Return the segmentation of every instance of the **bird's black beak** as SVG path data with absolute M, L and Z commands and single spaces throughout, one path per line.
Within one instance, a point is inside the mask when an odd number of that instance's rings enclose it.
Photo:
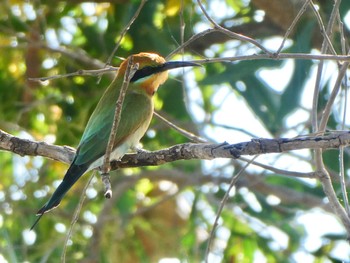
M 163 64 L 154 67 L 150 66 L 147 66 L 136 71 L 134 75 L 130 81 L 134 82 L 138 80 L 152 75 L 158 73 L 177 68 L 195 66 L 200 66 L 202 65 L 193 62 L 179 61 L 170 61 Z
M 164 71 L 177 68 L 186 67 L 197 66 L 201 66 L 198 64 L 193 62 L 179 61 L 169 61 L 160 66 L 162 70 L 163 71 Z

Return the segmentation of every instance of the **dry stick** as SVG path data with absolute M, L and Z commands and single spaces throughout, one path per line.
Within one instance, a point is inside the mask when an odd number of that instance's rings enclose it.
M 205 16 L 210 22 L 213 26 L 221 32 L 235 39 L 241 40 L 242 41 L 246 41 L 261 49 L 264 53 L 272 55 L 274 55 L 262 45 L 255 40 L 246 36 L 239 34 L 236 33 L 226 29 L 218 24 L 209 16 L 201 2 L 201 0 L 197 0 L 197 2 L 202 11 Z
M 350 56 L 342 55 L 335 55 L 325 54 L 321 51 L 322 54 L 296 53 L 280 53 L 258 54 L 238 56 L 228 57 L 213 58 L 209 58 L 193 61 L 199 63 L 207 63 L 224 62 L 243 61 L 247 60 L 268 59 L 274 59 L 272 60 L 281 59 L 296 59 L 313 60 L 317 60 L 324 61 L 322 60 L 339 61 L 350 61 Z M 193 36 L 182 45 L 177 48 L 166 57 L 167 61 L 170 57 L 179 52 L 193 42 L 202 37 L 213 32 L 217 32 L 221 30 L 215 29 L 208 29 Z
M 348 199 L 347 194 L 346 184 L 345 180 L 344 161 L 344 148 L 342 145 L 339 150 L 339 163 L 340 173 L 339 171 L 340 182 L 343 199 L 343 201 L 346 213 L 347 213 L 348 217 L 350 217 L 350 208 Z
M 315 14 L 318 22 L 321 29 L 322 34 L 325 36 L 329 46 L 334 54 L 336 54 L 336 53 L 332 45 L 330 40 L 326 34 L 326 31 L 320 15 L 318 11 L 316 9 L 312 1 L 313 0 L 306 0 L 303 5 L 299 11 L 297 15 L 294 19 L 291 25 L 287 30 L 280 46 L 276 52 L 276 54 L 279 54 L 284 46 L 285 42 L 299 20 L 306 10 L 308 5 L 312 6 L 311 7 L 311 8 Z
M 134 22 L 139 15 L 143 7 L 147 0 L 142 0 L 142 1 L 139 6 L 134 15 L 130 20 L 129 22 L 124 28 L 121 34 L 120 35 L 119 39 L 116 44 L 113 50 L 106 63 L 105 62 L 105 67 L 109 66 L 110 65 L 114 55 L 118 49 L 121 43 L 123 38 L 127 32 L 130 28 L 130 27 Z M 99 78 L 97 82 L 101 81 L 100 80 L 100 78 Z
M 187 131 L 176 125 L 162 116 L 158 113 L 154 111 L 154 115 L 161 120 L 167 125 L 175 130 L 187 138 L 195 142 L 202 143 L 208 142 L 207 141 L 207 140 L 190 132 Z
M 201 159 L 210 160 L 217 158 L 237 158 L 237 154 L 241 155 L 250 155 L 274 153 L 288 152 L 293 150 L 310 149 L 336 149 L 342 146 L 350 146 L 350 131 L 337 131 L 335 132 L 329 132 L 328 135 L 316 135 L 291 138 L 268 139 L 260 138 L 234 144 L 202 143 L 187 143 L 174 145 L 168 148 L 163 149 L 151 152 L 143 152 L 139 154 L 127 154 L 118 162 L 112 162 L 113 169 L 119 168 L 149 166 L 155 166 L 179 160 Z M 11 152 L 23 156 L 40 156 L 69 164 L 73 160 L 75 153 L 75 149 L 68 147 L 55 145 L 19 138 L 5 132 L 0 129 L 0 150 Z
M 120 45 L 123 38 L 127 32 L 130 28 L 130 27 L 134 22 L 139 15 L 144 5 L 147 1 L 148 0 L 142 0 L 139 6 L 134 15 L 130 20 L 129 22 L 124 28 L 113 50 L 106 63 L 106 66 L 110 65 L 110 64 L 112 60 L 114 55 L 118 49 Z
M 250 132 L 243 128 L 238 128 L 233 126 L 227 125 L 221 123 L 217 123 L 214 121 L 205 121 L 201 124 L 208 125 L 214 125 L 212 126 L 217 127 L 231 130 L 239 132 L 244 134 L 252 138 L 257 138 L 259 137 L 251 132 Z
M 297 23 L 306 10 L 310 0 L 306 0 L 303 5 L 299 11 L 297 15 L 292 22 L 292 23 L 288 29 L 287 30 L 284 36 L 280 46 L 276 52 L 276 54 L 279 54 L 284 46 L 285 43 L 291 32 L 294 28 Z
M 344 25 L 342 21 L 341 20 L 340 13 L 339 15 L 339 11 L 338 9 L 337 16 L 337 20 L 339 28 L 340 36 L 341 46 L 342 50 L 342 54 L 345 55 L 347 53 L 346 48 L 346 43 L 344 31 Z
M 33 81 L 43 82 L 46 81 L 56 79 L 69 77 L 76 76 L 88 75 L 89 76 L 98 76 L 107 73 L 112 72 L 116 72 L 118 69 L 118 67 L 117 67 L 110 66 L 105 68 L 93 70 L 85 70 L 81 69 L 75 72 L 65 74 L 57 75 L 46 77 L 32 78 L 28 78 L 28 80 Z
M 187 131 L 179 127 L 162 116 L 158 113 L 154 111 L 154 115 L 157 117 L 170 127 L 191 140 L 197 142 L 207 142 L 206 140 Z M 183 9 L 184 7 L 184 2 L 185 1 L 181 0 L 180 13 L 180 38 L 181 44 L 177 50 L 178 51 L 182 52 L 182 56 L 184 56 L 184 34 L 185 26 Z M 174 53 L 172 52 L 165 58 L 167 59 Z M 186 92 L 184 92 L 185 100 L 186 101 L 187 96 Z M 184 73 L 184 68 L 183 71 Z
M 181 46 L 183 46 L 184 42 L 184 33 L 185 29 L 184 14 L 183 10 L 184 8 L 184 0 L 181 0 L 180 6 L 180 10 L 179 14 L 180 18 L 180 40 Z M 184 53 L 184 49 L 182 47 L 181 51 L 183 53 Z
M 332 108 L 334 104 L 335 99 L 340 89 L 342 81 L 345 75 L 350 62 L 344 62 L 339 71 L 338 76 L 335 83 L 330 96 L 324 109 L 320 123 L 318 132 L 324 132 L 326 128 L 327 123 L 331 113 Z
M 69 58 L 72 60 L 88 65 L 98 68 L 102 68 L 104 67 L 104 63 L 97 59 L 89 57 L 85 50 L 81 49 L 75 47 L 73 51 L 63 46 L 56 47 L 52 47 L 48 45 L 45 43 L 39 42 L 36 46 L 43 48 L 52 52 L 56 52 Z
M 297 53 L 281 53 L 273 55 L 265 54 L 257 54 L 237 56 L 233 56 L 216 58 L 208 58 L 200 60 L 191 61 L 200 64 L 208 63 L 225 62 L 242 61 L 251 60 L 271 60 L 290 59 L 313 60 L 318 60 L 322 61 L 326 60 L 333 61 L 350 61 L 350 55 L 339 55 L 319 54 Z
M 341 62 L 346 61 L 350 61 L 350 55 L 332 55 L 324 54 L 316 55 L 318 54 L 296 53 L 281 53 L 274 56 L 263 54 L 259 54 L 239 56 L 229 57 L 213 58 L 209 58 L 201 60 L 197 60 L 193 62 L 200 63 L 210 63 L 223 62 L 244 61 L 248 60 L 269 59 L 275 60 L 278 59 L 291 59 L 318 60 L 322 61 L 326 60 L 333 61 L 339 61 Z M 110 67 L 100 69 L 92 70 L 87 70 L 81 69 L 75 72 L 65 74 L 57 75 L 46 77 L 32 78 L 28 78 L 29 80 L 34 81 L 45 81 L 50 80 L 67 77 L 78 76 L 80 75 L 97 76 L 118 70 L 118 67 L 108 66 Z M 182 49 L 187 45 L 188 42 L 192 42 L 192 38 L 183 44 Z M 166 57 L 168 58 L 176 53 L 172 52 Z M 198 39 L 198 35 L 194 35 L 193 39 Z M 207 30 L 212 32 L 217 30 Z M 179 49 L 176 49 L 178 53 Z
M 339 202 L 336 194 L 333 187 L 330 176 L 323 162 L 322 151 L 320 148 L 315 151 L 315 160 L 318 177 L 322 185 L 324 193 L 325 193 L 335 214 L 340 218 L 347 232 L 350 238 L 350 222 L 349 217 L 343 206 Z M 320 85 L 320 78 L 322 73 L 323 63 L 321 62 L 318 69 L 313 101 L 313 126 L 313 130 L 321 132 L 325 131 L 326 125 L 328 121 L 332 106 L 333 106 L 335 98 L 340 88 L 341 82 L 344 76 L 348 66 L 350 62 L 345 62 L 342 66 L 339 71 L 337 80 L 332 91 L 331 96 L 323 112 L 319 127 L 317 127 L 317 113 L 318 93 Z M 336 0 L 334 5 L 328 25 L 326 35 L 328 36 L 331 32 L 339 9 L 340 1 Z M 328 43 L 326 37 L 322 44 L 321 52 L 325 53 L 328 48 Z
M 257 155 L 253 157 L 250 162 L 247 163 L 232 179 L 230 183 L 229 187 L 224 196 L 221 202 L 216 215 L 215 221 L 214 221 L 212 230 L 211 230 L 207 246 L 205 256 L 205 262 L 207 263 L 209 262 L 208 259 L 211 244 L 214 237 L 215 231 L 218 224 L 218 221 L 222 212 L 224 206 L 229 196 L 230 192 L 235 184 L 238 180 L 239 178 L 247 168 L 259 155 Z
M 181 43 L 180 47 L 182 47 L 180 50 L 182 57 L 182 61 L 184 61 L 185 54 L 184 43 L 184 33 L 185 27 L 184 16 L 183 8 L 184 10 L 184 0 L 181 0 L 180 17 L 180 23 L 181 31 L 180 33 Z M 183 95 L 183 99 L 186 109 L 190 108 L 189 107 L 189 98 L 187 88 L 186 88 L 184 76 L 185 76 L 185 68 L 182 68 L 181 83 L 182 91 Z M 177 131 L 181 133 L 181 131 L 179 130 Z M 172 127 L 175 129 L 176 129 L 176 127 Z
M 345 209 L 349 217 L 350 217 L 350 208 L 348 198 L 346 183 L 344 167 L 344 147 L 340 147 L 339 152 L 339 161 L 340 171 L 339 175 L 340 179 L 341 190 L 343 197 Z M 338 9 L 337 16 L 337 20 L 339 28 L 341 45 L 342 50 L 342 54 L 346 54 L 346 44 L 344 30 L 344 26 L 342 22 L 340 16 L 339 11 Z M 342 129 L 345 129 L 345 123 L 347 110 L 348 86 L 348 79 L 346 75 L 344 78 L 344 107 L 343 116 Z
M 327 30 L 326 30 L 320 14 L 319 15 L 319 11 L 316 8 L 312 0 L 308 0 L 310 1 L 311 10 L 312 9 L 315 15 L 317 20 L 320 27 L 321 33 L 323 35 L 324 39 L 327 43 L 328 48 L 332 51 L 330 52 L 336 55 L 337 54 L 330 39 L 329 38 L 330 33 L 331 35 L 332 28 L 334 24 L 336 17 L 336 12 L 333 12 L 337 10 L 338 9 L 333 9 L 333 11 L 329 20 L 329 25 L 333 25 L 332 26 L 327 28 Z M 329 32 L 328 30 L 329 28 Z
M 184 10 L 184 5 L 183 0 L 181 0 L 180 13 L 179 12 L 180 20 L 180 47 L 183 47 L 180 49 L 182 60 L 183 62 L 184 60 L 185 52 L 184 54 L 185 49 L 183 48 L 184 44 L 184 32 L 185 28 L 184 15 L 183 8 Z M 185 84 L 184 78 L 185 72 L 185 68 L 182 68 L 181 80 L 181 84 L 183 96 L 183 100 L 186 108 L 188 108 L 189 99 Z M 158 115 L 158 117 L 166 123 L 166 124 L 185 136 L 186 136 L 185 133 L 187 132 L 186 131 L 178 127 L 169 121 L 162 117 L 163 116 Z M 186 132 L 184 133 L 182 133 L 182 132 Z
M 321 61 L 318 66 L 313 97 L 312 107 L 311 118 L 313 130 L 313 132 L 318 132 L 319 128 L 318 127 L 318 105 L 321 79 L 324 63 L 325 62 Z M 334 16 L 335 10 L 338 10 L 340 3 L 340 1 L 336 1 L 333 8 L 329 22 L 327 26 L 327 28 L 323 35 L 327 35 L 327 36 L 331 33 L 335 19 L 335 14 Z M 323 41 L 321 48 L 321 54 L 327 53 L 326 52 L 328 48 L 328 42 L 326 38 Z M 317 11 L 316 14 L 318 13 Z
M 349 66 L 349 62 L 345 62 L 342 66 L 339 72 L 338 77 L 335 84 L 330 97 L 326 105 L 321 121 L 320 125 L 320 129 L 321 131 L 325 130 L 332 107 L 334 103 L 336 97 L 340 89 L 342 81 L 342 80 L 347 78 L 345 78 L 348 66 Z M 340 179 L 342 195 L 343 195 L 343 200 L 345 209 L 348 216 L 348 220 L 350 220 L 350 207 L 349 206 L 347 195 L 346 185 L 344 177 L 344 167 L 343 158 L 344 158 L 343 154 L 344 148 L 340 146 L 339 153 L 339 159 L 340 171 L 339 175 Z M 345 120 L 346 119 L 343 119 L 343 125 Z M 350 236 L 350 232 L 348 232 L 349 237 Z M 346 108 L 344 108 L 344 111 L 346 111 Z M 343 118 L 344 116 L 345 118 L 345 112 L 344 114 Z
M 211 29 L 207 29 L 197 34 L 192 36 L 190 39 L 183 43 L 177 48 L 169 54 L 166 58 L 167 61 L 171 56 L 178 53 L 185 49 L 185 47 L 186 47 L 193 42 L 198 39 L 205 36 L 206 35 L 213 32 L 218 32 L 219 30 L 215 28 L 209 28 Z
M 81 210 L 83 204 L 86 197 L 85 193 L 90 184 L 92 180 L 95 175 L 96 171 L 94 171 L 90 177 L 83 190 L 77 207 L 76 207 L 71 223 L 70 227 L 66 235 L 64 243 L 63 250 L 61 256 L 61 262 L 66 262 L 66 253 L 69 239 L 71 238 L 73 230 L 75 224 L 78 220 L 79 214 Z
M 128 61 L 127 67 L 125 73 L 123 82 L 118 99 L 116 103 L 114 118 L 106 150 L 104 157 L 102 168 L 102 181 L 105 186 L 105 197 L 109 199 L 112 195 L 112 192 L 109 178 L 110 162 L 110 155 L 113 150 L 116 133 L 119 125 L 121 114 L 122 106 L 127 89 L 130 81 L 133 76 L 138 68 L 138 64 L 133 64 L 133 57 L 131 56 Z M 111 85 L 114 85 L 113 81 Z
M 316 176 L 315 172 L 303 172 L 290 171 L 277 168 L 274 167 L 269 165 L 264 164 L 259 162 L 253 161 L 250 159 L 244 157 L 240 157 L 239 160 L 241 160 L 245 162 L 250 162 L 254 165 L 270 171 L 276 174 L 287 176 L 302 178 L 316 178 Z
M 324 193 L 325 193 L 329 201 L 329 203 L 333 210 L 335 214 L 339 217 L 347 232 L 348 236 L 349 238 L 350 236 L 350 221 L 348 216 L 345 210 L 341 204 L 339 203 L 338 198 L 335 192 L 334 191 L 332 183 L 330 176 L 328 172 L 325 168 L 322 157 L 322 150 L 318 149 L 316 150 L 315 151 L 315 162 L 316 164 L 318 177 L 322 185 Z

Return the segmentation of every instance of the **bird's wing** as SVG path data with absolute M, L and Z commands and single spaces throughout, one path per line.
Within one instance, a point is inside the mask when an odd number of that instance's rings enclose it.
M 100 112 L 99 116 L 93 116 L 89 122 L 85 130 L 78 148 L 75 160 L 75 165 L 90 164 L 104 155 L 107 145 L 114 117 L 115 107 L 105 107 L 104 111 Z M 144 94 L 134 93 L 130 92 L 125 98 L 123 103 L 121 116 L 115 139 L 114 147 L 117 147 L 124 142 L 127 137 L 138 129 L 145 121 L 149 121 L 150 116 L 153 109 L 151 98 Z

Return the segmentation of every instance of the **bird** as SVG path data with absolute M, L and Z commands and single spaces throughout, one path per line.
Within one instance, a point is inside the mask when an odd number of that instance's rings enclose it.
M 66 173 L 62 181 L 49 200 L 36 214 L 38 217 L 31 228 L 32 231 L 43 215 L 58 206 L 65 195 L 68 191 L 77 181 L 82 175 L 91 170 L 101 167 L 106 150 L 115 114 L 115 105 L 121 89 L 127 69 L 128 61 L 132 58 L 134 64 L 138 63 L 138 68 L 130 80 L 124 99 L 121 112 L 119 124 L 115 134 L 113 149 L 110 155 L 110 160 L 118 160 L 124 156 L 129 149 L 135 149 L 146 132 L 151 121 L 154 110 L 153 96 L 157 90 L 168 78 L 168 70 L 178 68 L 193 66 L 200 66 L 196 63 L 183 61 L 167 61 L 159 54 L 142 52 L 137 54 L 132 55 L 122 62 L 116 74 L 115 78 L 105 91 L 89 119 L 77 148 L 75 156 Z

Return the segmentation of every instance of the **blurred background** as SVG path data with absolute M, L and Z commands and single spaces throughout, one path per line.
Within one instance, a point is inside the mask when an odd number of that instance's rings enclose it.
M 65 258 L 67 262 L 204 262 L 208 240 L 218 208 L 232 178 L 246 163 L 241 160 L 218 159 L 210 161 L 180 161 L 156 167 L 129 168 L 113 172 L 111 178 L 114 196 L 111 200 L 104 199 L 100 176 L 94 177 L 86 192 L 86 197 L 70 240 L 65 242 L 67 232 L 90 174 L 85 175 L 65 197 L 59 208 L 44 216 L 34 231 L 28 231 L 36 217 L 35 212 L 47 201 L 62 179 L 69 165 L 40 157 L 22 157 L 12 153 L 0 151 L 0 262 L 59 262 L 66 243 L 67 247 Z M 0 0 L 0 129 L 19 137 L 60 145 L 77 146 L 87 121 L 102 94 L 111 81 L 113 74 L 105 74 L 99 82 L 97 77 L 83 76 L 61 78 L 39 83 L 27 79 L 70 73 L 82 69 L 102 69 L 126 26 L 140 5 L 140 0 L 123 0 L 86 2 L 78 0 L 68 1 L 30 1 Z M 191 60 L 210 58 L 223 58 L 217 62 L 205 64 L 200 68 L 172 71 L 170 78 L 159 90 L 155 98 L 157 112 L 179 126 L 212 142 L 236 143 L 260 137 L 270 138 L 293 137 L 312 133 L 310 117 L 318 60 L 241 60 L 230 62 L 225 58 L 245 55 L 262 54 L 261 50 L 250 43 L 237 40 L 219 32 L 211 32 L 190 43 L 183 52 L 168 58 Z M 320 184 L 316 179 L 302 179 L 286 175 L 285 171 L 306 173 L 314 171 L 315 166 L 310 149 L 259 156 L 255 161 L 280 170 L 274 172 L 254 165 L 249 166 L 233 188 L 221 214 L 208 257 L 208 262 L 342 262 L 349 262 L 350 252 L 344 227 L 333 214 Z M 111 64 L 118 67 L 122 58 L 143 51 L 157 53 L 165 57 L 191 37 L 212 27 L 201 11 L 196 1 L 184 0 L 153 0 L 147 2 L 123 38 Z M 268 1 L 260 0 L 209 0 L 205 2 L 206 12 L 220 25 L 232 31 L 252 38 L 272 52 L 278 49 L 286 32 L 301 8 L 303 1 L 281 0 Z M 281 52 L 319 54 L 323 38 L 314 12 L 308 7 L 291 32 Z M 149 130 L 141 142 L 144 149 L 155 150 L 190 141 L 154 117 Z M 350 1 L 341 1 L 338 19 L 330 40 L 338 54 L 347 53 L 341 45 L 342 35 L 348 45 L 350 21 Z M 329 131 L 347 129 L 350 120 L 346 113 L 347 89 L 345 84 L 336 100 L 327 127 Z M 321 114 L 339 71 L 337 63 L 328 61 L 324 65 L 319 92 L 319 113 Z M 334 188 L 341 195 L 338 177 L 339 167 L 339 151 L 331 150 L 323 153 L 325 165 L 332 175 Z M 326 26 L 329 20 L 334 1 L 314 1 L 315 7 Z M 349 174 L 348 152 L 344 152 L 346 179 Z

